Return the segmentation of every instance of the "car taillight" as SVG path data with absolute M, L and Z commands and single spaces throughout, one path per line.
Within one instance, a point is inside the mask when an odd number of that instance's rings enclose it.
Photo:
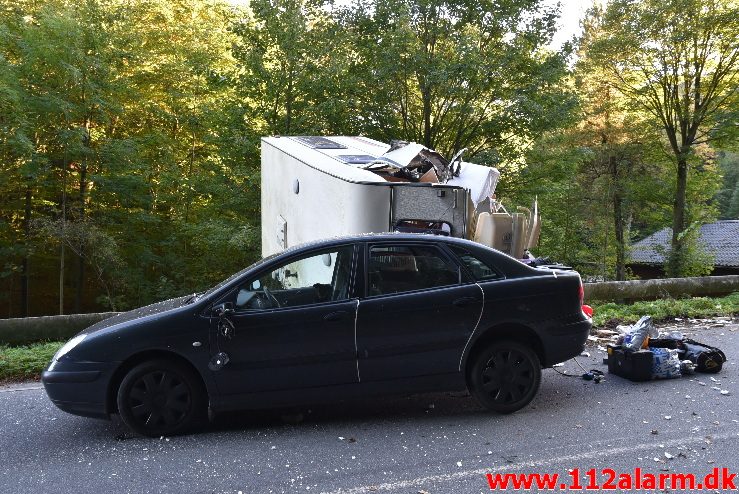
M 584 288 L 582 282 L 581 282 L 578 289 L 579 304 L 582 305 L 583 305 L 584 301 Z
M 591 306 L 587 305 L 582 305 L 581 308 L 582 312 L 589 318 L 592 319 L 594 312 Z

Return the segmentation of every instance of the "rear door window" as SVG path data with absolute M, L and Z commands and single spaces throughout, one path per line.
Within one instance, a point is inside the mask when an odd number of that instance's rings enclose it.
M 368 274 L 368 296 L 392 294 L 460 284 L 460 270 L 458 266 L 444 255 L 440 250 L 433 246 L 396 244 L 398 245 L 379 245 L 371 246 L 369 251 Z

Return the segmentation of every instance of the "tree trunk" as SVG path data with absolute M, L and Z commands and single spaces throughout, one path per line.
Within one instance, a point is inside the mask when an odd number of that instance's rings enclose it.
M 84 242 L 80 245 L 77 257 L 77 269 L 75 303 L 74 305 L 75 313 L 80 313 L 82 300 L 84 292 L 85 264 L 85 247 Z M 79 184 L 79 213 L 78 222 L 84 222 L 86 212 L 85 205 L 86 207 L 87 173 L 87 159 L 85 158 L 81 164 Z
M 677 159 L 677 176 L 676 193 L 674 203 L 671 248 L 667 269 L 668 276 L 674 277 L 680 275 L 684 264 L 683 255 L 683 241 L 680 237 L 685 228 L 686 197 L 687 183 L 687 175 L 688 167 L 686 153 L 683 152 Z
M 292 126 L 292 109 L 294 96 L 293 93 L 293 83 L 292 64 L 290 64 L 289 67 L 287 92 L 286 97 L 286 112 L 285 131 L 285 135 L 290 135 Z
M 616 242 L 616 254 L 615 277 L 617 281 L 621 281 L 625 280 L 625 244 L 623 206 L 623 198 L 618 173 L 618 165 L 615 156 L 609 156 L 611 174 L 614 188 L 613 199 L 613 208 L 614 230 Z
M 29 251 L 30 239 L 30 225 L 32 210 L 32 188 L 27 184 L 25 194 L 25 206 L 23 222 L 24 240 L 24 254 L 22 262 L 21 281 L 21 317 L 28 317 L 29 313 L 29 259 L 30 255 Z
M 65 253 L 66 231 L 66 222 L 67 218 L 66 213 L 67 204 L 66 197 L 66 185 L 67 163 L 66 148 L 65 151 L 65 156 L 62 165 L 62 193 L 61 206 L 62 230 L 60 248 L 59 275 L 59 315 L 64 315 L 64 290 L 65 268 Z
M 728 275 L 724 276 L 717 276 L 639 280 L 584 283 L 585 300 L 589 301 L 652 300 L 669 297 L 678 298 L 689 296 L 721 296 L 730 294 L 739 290 L 739 275 Z
M 422 88 L 423 112 L 424 125 L 423 134 L 423 145 L 430 149 L 433 149 L 431 126 L 431 90 L 427 87 Z

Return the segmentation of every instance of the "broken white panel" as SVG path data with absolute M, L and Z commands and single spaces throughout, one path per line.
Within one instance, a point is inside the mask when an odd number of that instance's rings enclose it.
M 470 192 L 470 197 L 476 207 L 482 202 L 493 195 L 501 172 L 494 168 L 467 162 L 462 162 L 459 177 L 454 177 L 446 184 L 467 188 Z

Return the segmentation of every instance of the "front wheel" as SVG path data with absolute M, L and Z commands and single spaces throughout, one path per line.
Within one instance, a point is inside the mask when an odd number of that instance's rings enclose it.
M 482 405 L 491 410 L 500 413 L 512 413 L 526 406 L 533 399 L 537 392 L 541 381 L 541 366 L 538 356 L 529 346 L 513 341 L 501 341 L 493 343 L 475 356 L 468 378 L 468 382 L 471 392 Z
M 118 409 L 123 422 L 131 429 L 140 434 L 153 437 L 180 433 L 197 425 L 205 417 L 207 405 L 205 392 L 199 377 L 190 369 L 176 362 L 165 360 L 154 360 L 140 364 L 129 371 L 122 381 L 117 394 Z

